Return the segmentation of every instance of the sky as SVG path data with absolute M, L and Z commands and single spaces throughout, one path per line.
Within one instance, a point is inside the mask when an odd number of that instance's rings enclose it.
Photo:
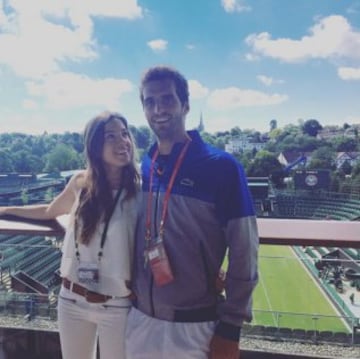
M 276 119 L 279 128 L 289 124 L 298 124 L 300 120 L 316 119 L 323 125 L 360 124 L 360 0 L 75 0 L 0 0 L 0 132 L 48 133 L 81 132 L 87 121 L 104 110 L 121 112 L 133 126 L 147 125 L 139 98 L 138 87 L 142 73 L 148 67 L 160 64 L 174 66 L 188 79 L 190 91 L 190 112 L 185 123 L 188 129 L 197 127 L 201 115 L 207 132 L 225 131 L 235 127 L 268 132 L 270 120 Z

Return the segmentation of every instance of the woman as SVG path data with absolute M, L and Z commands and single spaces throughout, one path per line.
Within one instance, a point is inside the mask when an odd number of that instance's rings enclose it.
M 126 119 L 121 114 L 104 112 L 89 122 L 85 130 L 85 148 L 87 163 L 87 169 L 73 176 L 63 191 L 48 205 L 40 205 L 20 207 L 0 207 L 0 214 L 10 214 L 33 219 L 53 219 L 64 214 L 70 214 L 68 227 L 65 236 L 62 250 L 61 275 L 63 279 L 58 302 L 58 319 L 63 359 L 95 359 L 97 339 L 99 337 L 100 359 L 125 358 L 124 340 L 126 320 L 130 305 L 128 284 L 130 279 L 130 273 L 137 208 L 139 177 L 135 163 L 135 146 L 129 131 Z

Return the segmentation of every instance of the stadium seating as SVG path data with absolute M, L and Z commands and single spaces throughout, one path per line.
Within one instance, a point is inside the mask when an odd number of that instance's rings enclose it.
M 274 214 L 276 216 L 284 218 L 302 218 L 307 219 L 311 218 L 318 219 L 349 220 L 355 220 L 360 218 L 360 198 L 358 199 L 350 198 L 348 194 L 343 194 L 327 192 L 314 192 L 301 190 L 303 191 L 278 191 L 276 194 L 276 210 Z

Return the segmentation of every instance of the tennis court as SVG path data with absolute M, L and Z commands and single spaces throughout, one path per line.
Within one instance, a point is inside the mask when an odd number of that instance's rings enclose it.
M 339 315 L 329 301 L 325 294 L 304 267 L 291 248 L 287 246 L 261 245 L 259 255 L 259 282 L 254 294 L 254 318 L 252 324 L 258 324 L 270 326 L 306 329 L 342 331 L 348 331 L 343 321 L 338 317 Z

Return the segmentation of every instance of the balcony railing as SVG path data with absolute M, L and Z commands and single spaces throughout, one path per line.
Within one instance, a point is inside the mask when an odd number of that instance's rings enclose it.
M 241 347 L 246 349 L 248 359 L 254 345 L 246 346 L 247 340 L 270 339 L 273 346 L 277 343 L 335 343 L 349 347 L 360 352 L 360 281 L 354 273 L 360 273 L 360 237 L 360 222 L 325 220 L 306 220 L 259 218 L 258 224 L 261 247 L 259 259 L 260 280 L 254 296 L 254 318 L 252 323 L 244 325 Z M 36 221 L 7 216 L 0 219 L 0 236 L 46 237 L 48 243 L 22 242 L 10 243 L 0 242 L 0 261 L 2 290 L 0 290 L 0 327 L 7 328 L 29 329 L 56 332 L 56 290 L 41 293 L 41 287 L 24 273 L 15 269 L 16 265 L 5 266 L 9 248 L 20 253 L 28 247 L 37 248 L 32 255 L 36 264 L 38 252 L 51 247 L 55 251 L 59 251 L 64 233 L 67 217 L 59 218 L 59 221 Z M 348 294 L 341 293 L 341 288 L 335 282 L 337 273 L 344 278 L 344 273 L 339 271 L 344 269 L 352 269 L 353 280 L 345 282 L 348 293 L 354 293 L 356 303 L 352 304 Z M 312 306 L 311 301 L 317 295 L 332 308 L 328 313 L 316 306 L 321 299 L 316 299 Z M 334 257 L 325 255 L 340 248 L 342 256 Z M 294 304 L 298 304 L 302 301 L 306 302 L 306 308 L 298 310 Z M 262 348 L 258 357 L 265 358 L 266 351 L 272 351 Z M 12 289 L 6 286 L 6 280 L 12 278 Z M 26 261 L 32 262 L 28 255 Z M 327 257 L 325 265 L 321 262 Z M 22 294 L 19 289 L 28 292 Z

